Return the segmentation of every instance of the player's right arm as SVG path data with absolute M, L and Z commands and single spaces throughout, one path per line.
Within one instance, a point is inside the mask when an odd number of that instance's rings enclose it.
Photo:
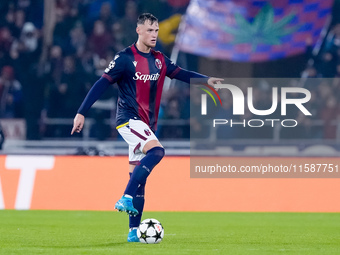
M 84 125 L 85 119 L 84 115 L 77 113 L 74 119 L 74 122 L 73 127 L 71 133 L 72 136 L 74 132 L 80 133 Z
M 106 78 L 101 77 L 92 87 L 86 96 L 79 109 L 78 110 L 74 120 L 73 129 L 72 127 L 71 136 L 75 131 L 79 134 L 82 129 L 84 124 L 85 118 L 86 117 L 84 117 L 86 113 L 91 107 L 100 97 L 105 90 L 109 87 L 110 83 Z
M 77 112 L 77 114 L 74 119 L 73 129 L 72 127 L 71 136 L 75 132 L 79 133 L 82 129 L 84 124 L 85 118 L 86 113 L 91 107 L 100 97 L 109 86 L 114 83 L 118 81 L 121 77 L 123 73 L 125 65 L 123 58 L 121 58 L 117 54 L 114 59 L 110 62 L 109 66 L 105 69 L 105 73 L 102 76 L 92 87 L 86 96 L 80 107 Z

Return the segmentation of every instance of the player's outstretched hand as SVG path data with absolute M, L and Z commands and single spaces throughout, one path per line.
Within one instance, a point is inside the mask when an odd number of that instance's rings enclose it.
M 221 84 L 221 81 L 225 80 L 221 78 L 210 77 L 208 80 L 208 84 L 214 87 L 215 87 L 216 84 Z M 217 90 L 216 87 L 215 89 Z
M 72 136 L 74 132 L 80 133 L 84 125 L 85 117 L 81 114 L 78 113 L 75 117 L 74 120 L 73 128 L 72 129 L 71 134 Z

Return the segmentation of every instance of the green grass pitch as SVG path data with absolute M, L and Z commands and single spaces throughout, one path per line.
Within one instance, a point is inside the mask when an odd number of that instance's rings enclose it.
M 137 254 L 196 254 L 283 254 L 340 254 L 340 214 L 336 213 L 231 213 L 209 212 L 145 212 L 143 218 L 156 218 L 163 224 L 165 231 L 164 240 L 159 244 L 126 243 L 128 217 L 125 213 L 111 212 L 79 211 L 24 211 L 2 210 L 0 214 L 0 254 L 54 254 Z

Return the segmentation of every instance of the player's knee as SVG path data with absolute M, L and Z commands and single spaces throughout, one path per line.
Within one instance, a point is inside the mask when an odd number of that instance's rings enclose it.
M 165 154 L 165 151 L 163 147 L 153 147 L 152 149 L 148 150 L 147 155 L 152 155 L 154 159 L 157 163 L 157 164 L 161 161 Z

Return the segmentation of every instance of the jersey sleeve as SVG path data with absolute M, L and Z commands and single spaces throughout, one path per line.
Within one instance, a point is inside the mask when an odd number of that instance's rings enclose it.
M 172 79 L 174 78 L 174 75 L 180 71 L 180 67 L 178 66 L 174 63 L 166 56 L 163 54 L 164 59 L 166 66 L 166 76 L 167 76 Z
M 85 98 L 77 112 L 85 116 L 85 115 L 87 112 L 91 107 L 100 97 L 104 92 L 110 85 L 110 82 L 106 79 L 102 77 L 92 86 L 92 87 Z
M 174 79 L 174 78 L 182 81 L 188 83 L 190 83 L 190 79 L 193 78 L 203 78 L 205 79 L 204 82 L 208 82 L 207 81 L 209 77 L 196 72 L 186 70 L 180 67 L 171 61 L 167 56 L 164 55 L 163 54 L 167 69 L 166 74 L 169 78 Z
M 104 70 L 104 74 L 101 76 L 107 79 L 111 84 L 115 83 L 119 80 L 120 80 L 123 75 L 125 67 L 126 60 L 124 56 L 124 55 L 117 54 L 114 58 L 109 64 L 108 67 Z

